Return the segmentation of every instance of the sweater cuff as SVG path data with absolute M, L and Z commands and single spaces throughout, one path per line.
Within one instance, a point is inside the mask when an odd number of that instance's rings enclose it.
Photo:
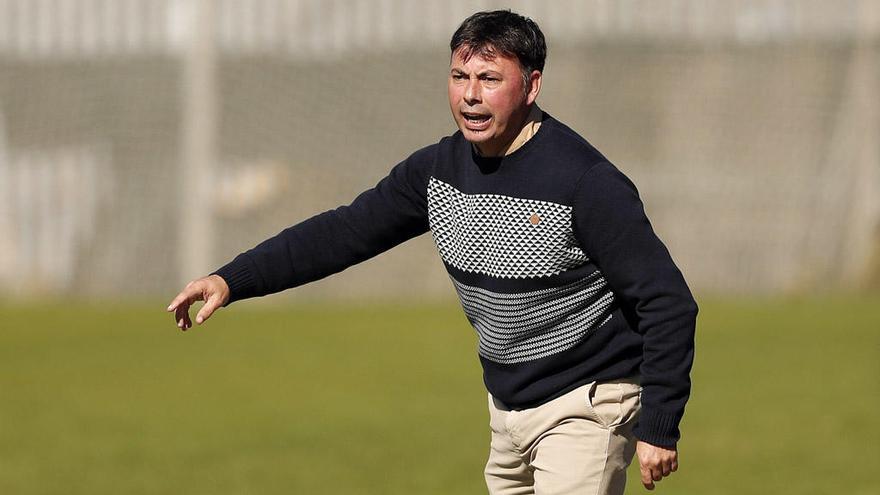
M 680 438 L 680 432 L 678 427 L 682 414 L 680 413 L 666 413 L 652 409 L 644 409 L 643 407 L 638 422 L 634 429 L 635 436 L 642 441 L 654 445 L 667 448 L 675 448 L 676 443 Z
M 241 255 L 211 274 L 221 276 L 228 285 L 230 292 L 229 298 L 224 307 L 236 301 L 257 295 L 257 280 L 247 260 Z

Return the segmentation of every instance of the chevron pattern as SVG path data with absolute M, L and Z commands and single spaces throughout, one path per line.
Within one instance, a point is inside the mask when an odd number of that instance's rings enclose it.
M 479 334 L 479 354 L 487 359 L 502 364 L 512 364 L 535 360 L 572 348 L 584 339 L 590 332 L 606 323 L 611 317 L 610 309 L 615 297 L 604 279 L 598 270 L 588 277 L 564 286 L 519 294 L 499 293 L 453 281 L 468 319 Z

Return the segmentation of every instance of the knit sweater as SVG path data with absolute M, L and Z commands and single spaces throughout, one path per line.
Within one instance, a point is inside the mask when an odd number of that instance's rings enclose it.
M 360 194 L 351 204 L 313 216 L 248 250 L 215 272 L 230 285 L 230 302 L 280 291 L 326 277 L 387 250 L 411 238 L 430 231 L 468 319 L 477 332 L 485 385 L 491 394 L 510 409 L 535 407 L 589 382 L 638 376 L 642 387 L 642 410 L 634 432 L 639 439 L 655 445 L 673 447 L 680 437 L 679 425 L 689 394 L 697 305 L 664 244 L 654 233 L 633 183 L 582 137 L 546 113 L 536 135 L 511 154 L 498 158 L 479 157 L 459 132 L 412 154 L 374 187 Z

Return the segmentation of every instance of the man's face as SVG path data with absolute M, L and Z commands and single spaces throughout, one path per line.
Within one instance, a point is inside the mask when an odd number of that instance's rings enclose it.
M 481 154 L 488 156 L 497 156 L 503 153 L 519 133 L 523 126 L 540 88 L 540 72 L 534 70 L 530 76 L 527 92 L 524 83 L 520 65 L 516 58 L 498 54 L 491 58 L 487 58 L 477 53 L 465 60 L 461 48 L 451 58 L 448 91 L 450 106 L 454 119 L 466 139 L 477 146 Z

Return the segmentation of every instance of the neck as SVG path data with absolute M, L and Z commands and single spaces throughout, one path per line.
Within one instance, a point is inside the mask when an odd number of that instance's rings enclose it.
M 491 156 L 499 157 L 509 155 L 524 145 L 530 139 L 535 135 L 541 124 L 542 112 L 537 104 L 533 104 L 528 113 L 519 132 L 510 142 L 495 153 L 486 153 L 480 149 L 478 145 L 474 145 L 474 148 L 480 156 L 486 157 Z

